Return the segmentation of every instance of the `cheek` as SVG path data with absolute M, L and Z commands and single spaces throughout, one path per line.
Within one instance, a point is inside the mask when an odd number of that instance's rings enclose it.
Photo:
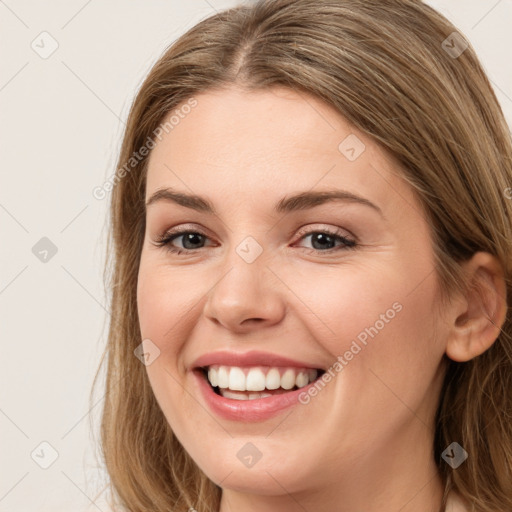
M 435 298 L 435 281 L 433 275 L 427 278 L 413 292 L 412 279 L 404 275 L 407 267 L 401 266 L 395 270 L 389 266 L 385 269 L 348 269 L 344 274 L 315 280 L 315 287 L 302 286 L 294 289 L 312 312 L 300 316 L 303 324 L 319 345 L 333 356 L 332 378 L 328 384 L 330 392 L 320 392 L 315 400 L 332 413 L 324 418 L 324 426 L 330 432 L 346 432 L 344 438 L 328 457 L 358 457 L 353 448 L 372 440 L 385 446 L 411 417 L 411 410 L 416 411 L 431 407 L 435 396 L 433 384 L 443 351 L 442 345 L 434 339 L 432 308 Z M 376 424 L 380 425 L 379 434 L 374 429 Z M 428 413 L 420 412 L 421 418 Z
M 197 313 L 198 299 L 208 291 L 207 284 L 201 285 L 201 279 L 190 279 L 190 273 L 186 277 L 178 268 L 170 269 L 151 264 L 151 262 L 142 260 L 138 278 L 137 293 L 137 305 L 142 336 L 147 338 L 154 339 L 161 349 L 166 351 L 173 350 L 175 344 L 170 342 L 180 338 L 176 334 L 190 327 L 188 319 Z
M 341 355 L 344 375 L 344 385 L 353 390 L 383 387 L 373 375 L 369 375 L 370 370 L 383 377 L 386 383 L 394 389 L 401 389 L 405 386 L 413 393 L 410 383 L 418 382 L 419 386 L 430 382 L 443 354 L 442 344 L 434 338 L 434 325 L 433 308 L 436 298 L 435 278 L 432 273 L 416 287 L 412 286 L 413 276 L 428 273 L 402 265 L 383 268 L 346 268 L 343 273 L 317 275 L 313 283 L 302 280 L 296 280 L 293 289 L 307 307 L 310 313 L 301 315 L 301 320 L 315 340 L 337 361 Z
M 360 345 L 369 347 L 371 340 L 390 330 L 389 325 L 400 323 L 404 308 L 404 294 L 400 281 L 394 277 L 392 269 L 348 266 L 338 271 L 317 273 L 314 277 L 296 279 L 290 287 L 303 304 L 298 303 L 295 310 L 318 342 L 326 348 L 334 356 L 342 354 L 351 347 L 352 341 L 357 341 Z
M 156 344 L 160 351 L 159 355 L 146 369 L 149 381 L 156 399 L 172 428 L 182 432 L 184 417 L 169 412 L 185 410 L 187 397 L 182 381 L 184 370 L 180 365 L 180 355 L 184 348 L 184 343 L 192 324 L 192 317 L 197 311 L 193 308 L 198 301 L 198 293 L 197 280 L 191 280 L 191 286 L 186 286 L 187 282 L 178 269 L 168 269 L 142 255 L 137 286 L 137 306 L 142 339 L 149 339 Z

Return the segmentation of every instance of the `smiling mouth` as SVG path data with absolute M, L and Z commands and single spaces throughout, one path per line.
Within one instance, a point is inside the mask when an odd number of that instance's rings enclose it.
M 214 393 L 225 398 L 236 400 L 250 400 L 264 398 L 295 391 L 320 379 L 325 372 L 323 369 L 263 367 L 240 368 L 217 365 L 199 368 L 203 376 L 210 386 Z

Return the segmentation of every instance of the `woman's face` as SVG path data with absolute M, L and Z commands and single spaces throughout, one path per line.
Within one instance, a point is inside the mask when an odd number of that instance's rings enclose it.
M 147 211 L 145 236 L 138 279 L 138 309 L 142 338 L 156 357 L 146 368 L 154 394 L 178 440 L 209 478 L 229 491 L 277 496 L 329 490 L 380 489 L 398 474 L 411 483 L 411 497 L 433 477 L 427 472 L 433 436 L 431 425 L 442 381 L 441 361 L 447 332 L 433 313 L 439 296 L 428 225 L 409 186 L 394 173 L 396 166 L 370 138 L 349 125 L 337 112 L 314 97 L 282 89 L 247 94 L 231 89 L 198 95 L 193 107 L 181 109 L 172 124 L 150 155 L 146 191 Z M 218 385 L 236 388 L 223 397 L 214 392 L 198 366 L 214 367 Z M 341 190 L 363 199 L 307 200 L 307 195 Z M 164 189 L 203 200 L 174 201 L 169 194 L 153 195 Z M 326 371 L 325 377 L 305 386 L 312 369 Z M 275 388 L 275 381 L 282 391 L 261 391 L 261 385 Z M 303 194 L 306 198 L 290 201 L 290 197 Z M 173 233 L 178 227 L 191 235 Z M 241 393 L 248 381 L 252 391 Z M 214 214 L 203 207 L 209 202 Z M 301 388 L 283 389 L 298 383 Z M 168 245 L 157 243 L 167 237 Z

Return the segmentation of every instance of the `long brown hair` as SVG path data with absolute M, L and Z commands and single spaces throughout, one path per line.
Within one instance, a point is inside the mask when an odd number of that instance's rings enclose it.
M 140 150 L 154 139 L 164 119 L 203 91 L 235 85 L 248 91 L 282 85 L 315 96 L 337 109 L 343 117 L 383 147 L 395 160 L 401 174 L 417 194 L 431 226 L 437 273 L 445 299 L 454 291 L 468 290 L 460 265 L 478 250 L 494 254 L 504 267 L 507 290 L 507 307 L 511 297 L 512 251 L 512 144 L 509 129 L 496 97 L 472 46 L 446 18 L 419 0 L 272 0 L 237 6 L 204 19 L 173 43 L 151 69 L 131 106 L 111 194 L 109 238 L 104 284 L 111 294 L 111 314 L 107 344 L 100 366 L 107 364 L 100 444 L 116 502 L 132 512 L 205 511 L 218 511 L 222 491 L 199 468 L 176 439 L 154 397 L 144 367 L 133 353 L 141 341 L 136 299 L 137 276 L 145 229 L 145 184 L 148 158 Z M 511 319 L 508 311 L 498 339 L 485 353 L 465 363 L 449 361 L 436 419 L 433 452 L 445 485 L 445 498 L 451 489 L 457 490 L 477 512 L 512 511 L 512 364 Z M 470 454 L 460 467 L 453 471 L 441 458 L 442 451 L 455 440 Z

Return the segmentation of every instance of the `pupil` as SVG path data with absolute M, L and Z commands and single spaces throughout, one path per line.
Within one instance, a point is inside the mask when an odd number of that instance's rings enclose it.
M 320 241 L 320 248 L 325 248 L 325 246 L 326 245 L 322 245 L 322 241 L 323 239 L 324 243 L 325 244 L 326 239 L 327 240 L 329 244 L 329 240 L 332 243 L 333 240 L 331 236 L 323 234 L 324 233 L 319 233 L 317 234 L 312 236 L 313 246 L 316 238 L 318 240 Z
M 202 235 L 195 233 L 189 233 L 184 236 L 184 240 L 183 243 L 184 247 L 189 249 L 193 249 L 196 247 L 187 247 L 186 244 L 192 240 L 192 244 L 193 242 L 194 237 L 201 237 Z M 199 244 L 202 242 L 198 241 L 200 242 L 195 242 Z

